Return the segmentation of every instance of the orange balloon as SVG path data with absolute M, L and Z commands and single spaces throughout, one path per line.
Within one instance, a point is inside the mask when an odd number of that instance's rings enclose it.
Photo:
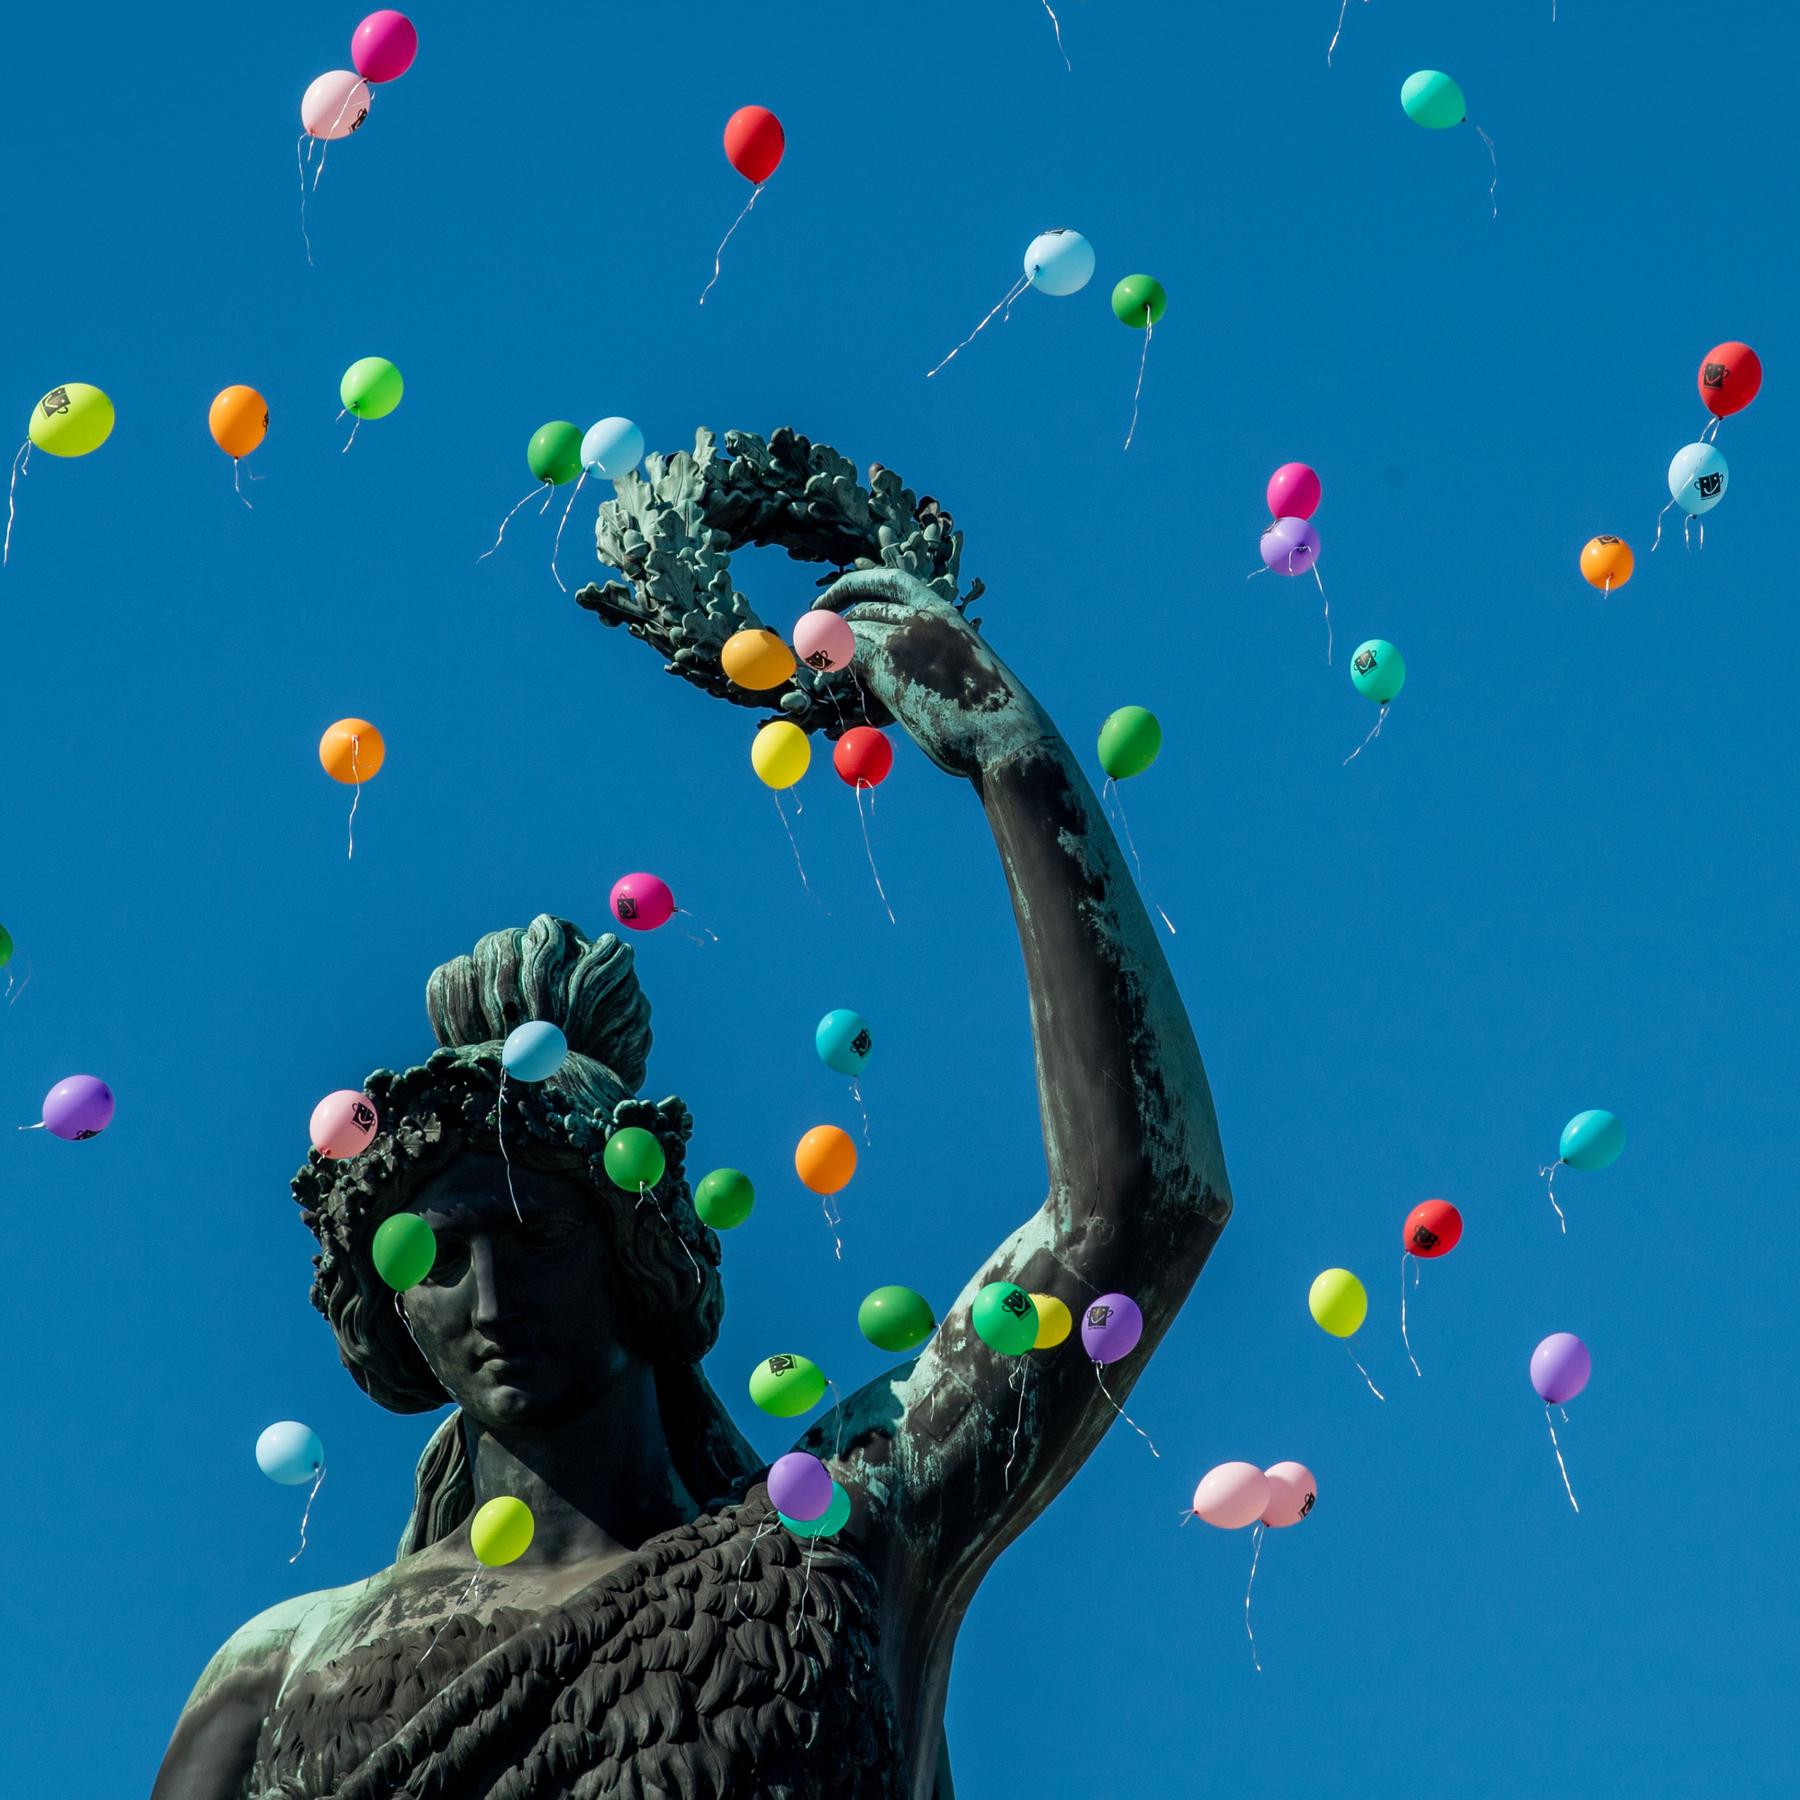
M 793 675 L 797 664 L 792 650 L 775 632 L 764 629 L 747 629 L 736 632 L 725 644 L 721 652 L 721 665 L 727 677 L 737 685 L 751 691 L 762 691 L 779 687 Z
M 1580 564 L 1582 575 L 1594 587 L 1609 592 L 1621 587 L 1630 579 L 1634 568 L 1634 554 L 1623 540 L 1615 536 L 1601 535 L 1590 540 L 1581 551 Z
M 847 1186 L 855 1172 L 857 1158 L 854 1142 L 846 1132 L 836 1126 L 822 1125 L 812 1129 L 803 1136 L 795 1151 L 796 1172 L 805 1186 L 819 1195 L 833 1195 Z
M 267 432 L 269 420 L 268 404 L 261 394 L 249 386 L 235 385 L 223 389 L 213 401 L 209 413 L 209 427 L 216 442 L 226 454 L 236 459 L 248 456 L 260 446 Z
M 324 733 L 319 746 L 320 761 L 327 774 L 340 783 L 352 785 L 368 781 L 381 770 L 385 755 L 385 746 L 380 732 L 368 721 L 356 718 L 346 718 L 335 723 Z

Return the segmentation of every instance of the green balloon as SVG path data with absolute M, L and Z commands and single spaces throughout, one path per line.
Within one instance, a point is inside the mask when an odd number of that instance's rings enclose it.
M 1358 692 L 1376 703 L 1384 705 L 1392 701 L 1402 689 L 1406 676 L 1405 662 L 1399 651 L 1386 640 L 1369 640 L 1358 647 L 1351 660 L 1351 679 Z
M 994 1282 L 986 1285 L 976 1295 L 970 1310 L 975 1332 L 988 1346 L 1002 1354 L 1014 1356 L 1026 1354 L 1034 1348 L 1038 1332 L 1037 1306 L 1027 1291 L 1010 1282 Z
M 530 440 L 527 451 L 528 467 L 537 480 L 559 485 L 577 477 L 582 470 L 581 449 L 583 434 L 579 427 L 569 421 L 556 421 L 540 427 Z
M 889 1285 L 875 1289 L 863 1299 L 858 1312 L 858 1326 L 865 1338 L 874 1346 L 888 1352 L 903 1352 L 915 1348 L 927 1338 L 935 1327 L 935 1320 L 929 1305 L 921 1295 L 905 1286 Z
M 1103 724 L 1098 741 L 1099 760 L 1106 775 L 1117 780 L 1140 774 L 1150 767 L 1160 752 L 1162 737 L 1160 724 L 1154 714 L 1140 706 L 1132 705 L 1115 710 Z
M 617 1187 L 633 1193 L 655 1188 L 661 1181 L 666 1169 L 666 1159 L 660 1142 L 650 1131 L 637 1127 L 626 1127 L 616 1132 L 609 1138 L 604 1151 L 604 1164 L 607 1174 Z
M 1111 298 L 1112 309 L 1119 320 L 1129 326 L 1140 328 L 1160 322 L 1166 309 L 1167 295 L 1161 283 L 1148 275 L 1134 274 L 1123 279 L 1115 286 Z
M 754 1203 L 754 1188 L 748 1177 L 736 1169 L 721 1168 L 710 1173 L 701 1181 L 694 1195 L 695 1210 L 703 1223 L 717 1230 L 730 1229 L 742 1223 L 751 1213 Z
M 435 1233 L 419 1214 L 404 1212 L 388 1217 L 375 1232 L 372 1245 L 372 1257 L 377 1273 L 385 1283 L 397 1292 L 406 1291 L 425 1279 L 434 1265 L 436 1252 Z
M 1458 84 L 1448 75 L 1436 70 L 1422 70 L 1408 76 L 1401 89 L 1401 104 L 1408 117 L 1421 126 L 1431 129 L 1447 129 L 1465 122 L 1467 114 L 1465 98 Z
M 14 941 L 9 931 L 0 925 L 0 967 L 5 966 L 13 957 L 15 948 Z
M 848 1521 L 851 1509 L 850 1497 L 842 1485 L 834 1481 L 832 1498 L 825 1512 L 817 1519 L 810 1521 L 800 1521 L 778 1512 L 782 1524 L 794 1535 L 803 1538 L 828 1538 L 836 1535 Z
M 77 457 L 91 453 L 107 440 L 115 424 L 115 409 L 108 395 L 90 383 L 70 382 L 51 390 L 33 407 L 28 424 L 28 440 L 47 454 L 63 457 Z
M 403 384 L 400 372 L 392 362 L 383 357 L 365 357 L 352 364 L 346 371 L 340 383 L 340 397 L 343 408 L 361 420 L 379 419 L 388 415 L 398 406 L 402 398 Z
M 750 1397 L 760 1409 L 776 1417 L 791 1418 L 807 1412 L 823 1398 L 827 1384 L 822 1372 L 809 1358 L 795 1354 L 778 1354 L 766 1358 L 753 1369 L 749 1383 Z

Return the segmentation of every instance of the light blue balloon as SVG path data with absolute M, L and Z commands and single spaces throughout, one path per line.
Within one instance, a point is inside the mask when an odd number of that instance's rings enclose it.
M 616 481 L 637 467 L 644 454 L 646 446 L 643 432 L 631 420 L 613 415 L 599 421 L 589 428 L 583 438 L 581 456 L 584 467 L 589 473 L 601 475 Z
M 1565 1126 L 1561 1135 L 1559 1153 L 1561 1160 L 1573 1168 L 1591 1171 L 1605 1168 L 1618 1159 L 1625 1146 L 1625 1131 L 1622 1123 L 1613 1113 L 1603 1110 L 1587 1110 L 1576 1115 Z
M 561 1069 L 568 1054 L 568 1043 L 563 1033 L 555 1024 L 545 1021 L 529 1021 L 512 1030 L 504 1043 L 501 1060 L 506 1073 L 515 1080 L 528 1083 L 541 1082 L 553 1076 Z
M 1024 256 L 1024 271 L 1033 286 L 1051 296 L 1070 296 L 1086 286 L 1095 271 L 1096 259 L 1092 244 L 1080 233 L 1064 228 L 1057 228 L 1043 233 L 1032 240 Z
M 1727 462 L 1714 444 L 1695 442 L 1677 451 L 1669 466 L 1668 483 L 1672 498 L 1687 514 L 1698 515 L 1707 512 L 1723 498 L 1729 479 Z
M 261 1471 L 272 1480 L 283 1485 L 301 1485 L 311 1483 L 324 1467 L 324 1454 L 321 1440 L 308 1426 L 296 1421 L 282 1421 L 270 1425 L 260 1434 L 255 1447 L 255 1457 Z
M 846 1009 L 837 1009 L 825 1015 L 817 1027 L 815 1041 L 818 1054 L 827 1067 L 840 1074 L 856 1078 L 863 1072 L 872 1049 L 872 1036 L 865 1020 L 856 1012 Z
M 825 1512 L 817 1519 L 803 1522 L 778 1513 L 782 1523 L 792 1534 L 803 1538 L 828 1538 L 834 1536 L 848 1522 L 851 1511 L 851 1499 L 844 1486 L 834 1481 L 831 1501 Z

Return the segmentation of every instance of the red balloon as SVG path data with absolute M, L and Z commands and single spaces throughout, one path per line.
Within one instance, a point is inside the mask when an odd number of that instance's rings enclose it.
M 1700 398 L 1709 412 L 1721 418 L 1747 407 L 1759 392 L 1762 376 L 1760 360 L 1750 347 L 1740 342 L 1730 341 L 1715 346 L 1702 361 L 1698 376 Z
M 856 788 L 873 788 L 887 777 L 893 764 L 893 747 L 881 730 L 868 726 L 857 726 L 848 731 L 838 740 L 833 753 L 834 766 L 841 779 Z
M 1442 1199 L 1427 1199 L 1408 1214 L 1403 1227 L 1403 1246 L 1406 1252 L 1422 1258 L 1434 1258 L 1447 1254 L 1459 1242 L 1463 1227 L 1461 1215 L 1455 1206 Z
M 738 109 L 728 121 L 723 138 L 725 153 L 734 169 L 753 184 L 760 185 L 772 175 L 782 159 L 785 147 L 785 134 L 777 117 L 765 107 L 752 105 Z

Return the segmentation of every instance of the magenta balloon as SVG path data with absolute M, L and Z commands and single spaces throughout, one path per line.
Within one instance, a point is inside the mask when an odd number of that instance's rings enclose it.
M 1121 1293 L 1103 1294 L 1088 1306 L 1082 1316 L 1081 1339 L 1089 1355 L 1096 1363 L 1107 1364 L 1118 1361 L 1133 1350 L 1141 1339 L 1144 1323 L 1142 1312 L 1133 1300 Z
M 114 1097 L 106 1083 L 89 1075 L 74 1075 L 59 1082 L 50 1090 L 43 1103 L 42 1122 L 52 1135 L 70 1141 L 87 1140 L 100 1134 L 112 1120 L 115 1107 Z
M 1591 1356 L 1585 1344 L 1572 1333 L 1558 1332 L 1546 1337 L 1533 1352 L 1530 1365 L 1531 1382 L 1539 1397 L 1548 1404 L 1563 1404 L 1575 1397 L 1587 1386 L 1591 1373 Z
M 809 1522 L 823 1517 L 833 1500 L 833 1481 L 826 1466 L 818 1457 L 796 1450 L 783 1456 L 771 1466 L 767 1481 L 769 1499 L 779 1512 L 802 1522 Z
M 391 81 L 406 73 L 416 56 L 417 32 L 411 21 L 399 11 L 384 9 L 367 16 L 357 27 L 352 39 L 352 56 L 356 71 L 368 81 L 377 83 Z
M 630 929 L 644 931 L 656 929 L 667 922 L 676 909 L 672 890 L 661 878 L 646 872 L 634 872 L 621 877 L 611 889 L 610 904 L 615 918 Z
M 1238 1529 L 1257 1523 L 1270 1504 L 1271 1488 L 1266 1474 L 1252 1463 L 1228 1462 L 1215 1467 L 1204 1476 L 1195 1491 L 1193 1511 L 1206 1522 L 1222 1529 Z
M 1307 520 L 1296 517 L 1281 517 L 1263 530 L 1260 547 L 1263 561 L 1268 569 L 1284 575 L 1301 575 L 1311 569 L 1319 554 L 1320 540 L 1317 532 Z
M 1304 1465 L 1290 1461 L 1277 1464 L 1264 1471 L 1270 1490 L 1269 1502 L 1261 1515 L 1262 1524 L 1275 1528 L 1291 1527 L 1308 1515 L 1316 1502 L 1317 1486 L 1315 1477 Z
M 1320 502 L 1322 495 L 1321 481 L 1315 471 L 1303 463 L 1289 462 L 1278 468 L 1269 480 L 1266 496 L 1271 517 L 1278 518 L 1310 519 Z

